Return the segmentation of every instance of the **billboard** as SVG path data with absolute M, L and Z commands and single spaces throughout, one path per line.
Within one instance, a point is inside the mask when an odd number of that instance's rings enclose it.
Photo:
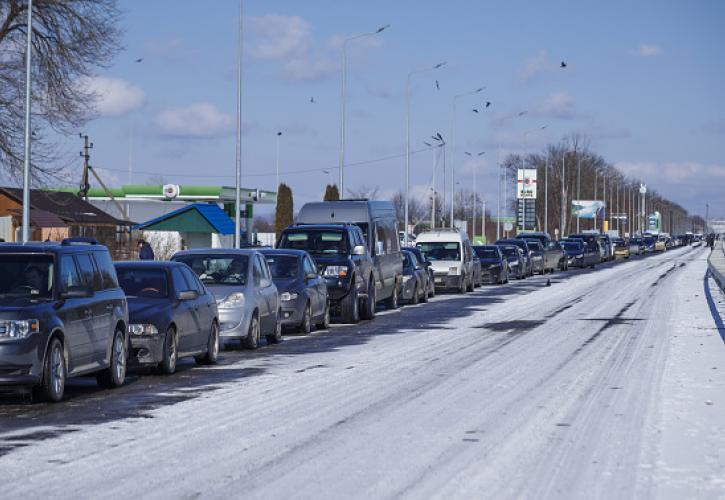
M 537 183 L 537 169 L 518 169 L 517 174 L 517 199 L 536 199 L 537 195 L 536 185 Z
M 586 219 L 603 219 L 605 215 L 605 205 L 603 201 L 599 200 L 572 200 L 572 215 L 579 218 Z

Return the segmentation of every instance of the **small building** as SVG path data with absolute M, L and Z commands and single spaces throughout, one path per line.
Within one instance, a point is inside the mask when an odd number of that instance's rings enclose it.
M 166 214 L 136 225 L 132 228 L 143 232 L 144 238 L 152 245 L 156 257 L 162 259 L 168 258 L 175 252 L 183 249 L 204 248 L 216 248 L 233 247 L 235 227 L 234 221 L 215 203 L 192 203 L 184 206 Z
M 59 241 L 68 237 L 93 237 L 109 248 L 114 259 L 129 259 L 135 249 L 131 232 L 132 223 L 118 219 L 80 198 L 75 193 L 32 189 L 30 193 L 30 209 L 31 239 L 35 241 Z M 18 241 L 22 223 L 22 188 L 0 187 L 0 216 L 4 221 L 5 235 L 0 236 L 8 241 Z

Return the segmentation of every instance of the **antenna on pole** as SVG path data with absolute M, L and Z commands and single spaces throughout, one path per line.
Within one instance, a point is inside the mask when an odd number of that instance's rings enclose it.
M 89 182 L 89 165 L 90 155 L 89 151 L 93 148 L 93 143 L 89 141 L 89 136 L 79 133 L 80 138 L 84 139 L 83 151 L 79 154 L 84 160 L 82 178 L 78 195 L 86 201 L 88 200 L 88 192 L 90 187 Z

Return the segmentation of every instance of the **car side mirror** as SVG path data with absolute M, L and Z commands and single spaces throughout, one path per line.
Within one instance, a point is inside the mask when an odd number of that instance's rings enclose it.
M 272 283 L 272 281 L 270 279 L 266 278 L 262 278 L 260 281 L 260 287 L 264 288 L 269 287 Z
M 60 294 L 60 298 L 62 299 L 85 298 L 89 298 L 93 296 L 93 292 L 90 287 L 82 286 L 70 286 L 68 289 Z
M 354 247 L 352 251 L 352 255 L 361 256 L 365 255 L 366 254 L 366 250 L 365 246 L 361 245 L 358 245 Z
M 432 262 L 428 260 L 427 259 L 424 263 L 424 264 L 426 267 L 430 267 L 432 264 Z
M 186 291 L 182 291 L 177 293 L 177 299 L 180 301 L 184 301 L 193 300 L 197 298 L 198 296 L 198 292 L 193 290 L 188 290 Z
M 319 275 L 316 273 L 308 273 L 305 275 L 305 279 L 308 280 L 313 280 L 319 278 Z

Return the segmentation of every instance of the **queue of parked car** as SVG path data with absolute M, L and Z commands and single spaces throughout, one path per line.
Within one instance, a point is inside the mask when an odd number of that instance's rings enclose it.
M 168 261 L 112 262 L 109 251 L 92 238 L 71 238 L 58 242 L 0 245 L 0 374 L 0 387 L 31 387 L 34 395 L 53 402 L 62 400 L 67 378 L 92 374 L 103 387 L 118 387 L 124 384 L 128 362 L 148 367 L 160 374 L 173 374 L 180 358 L 191 357 L 200 365 L 216 364 L 222 344 L 234 343 L 249 349 L 280 342 L 285 331 L 310 332 L 315 328 L 327 329 L 332 321 L 351 323 L 373 319 L 380 306 L 395 310 L 402 303 L 419 305 L 443 290 L 464 294 L 485 283 L 500 284 L 577 267 L 590 268 L 609 260 L 662 251 L 674 245 L 693 243 L 696 238 L 646 234 L 629 240 L 586 231 L 553 241 L 547 233 L 527 232 L 486 245 L 473 246 L 465 232 L 454 229 L 436 229 L 419 233 L 411 247 L 401 245 L 394 208 L 389 202 L 348 200 L 305 204 L 296 223 L 281 232 L 274 248 L 200 249 L 179 251 Z

